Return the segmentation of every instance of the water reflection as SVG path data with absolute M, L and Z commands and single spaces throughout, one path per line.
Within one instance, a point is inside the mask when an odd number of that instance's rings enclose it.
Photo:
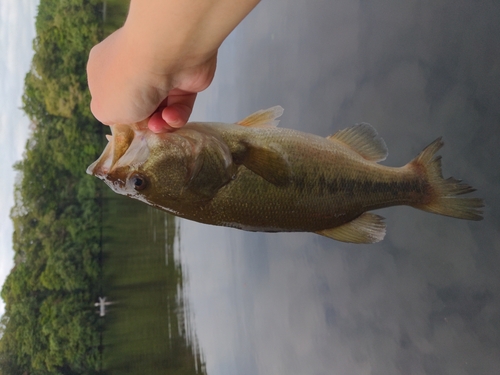
M 183 269 L 179 263 L 178 244 L 180 240 L 175 218 L 144 205 L 107 193 L 104 201 L 103 258 L 103 293 L 112 304 L 107 306 L 104 319 L 103 344 L 103 370 L 110 374 L 163 374 L 168 373 L 205 374 L 205 367 L 203 357 L 190 323 L 189 305 L 185 302 Z
M 280 125 L 325 136 L 356 122 L 369 121 L 385 139 L 390 152 L 386 165 L 401 166 L 413 158 L 424 146 L 440 135 L 444 137 L 443 160 L 444 175 L 461 178 L 475 186 L 488 205 L 483 223 L 468 223 L 399 207 L 378 211 L 387 218 L 387 238 L 381 243 L 367 247 L 343 244 L 309 234 L 259 234 L 209 227 L 181 220 L 183 262 L 191 275 L 188 292 L 209 374 L 493 374 L 500 366 L 500 281 L 497 266 L 500 261 L 500 202 L 498 198 L 500 146 L 500 93 L 498 63 L 500 50 L 492 35 L 500 33 L 500 5 L 492 2 L 454 1 L 315 1 L 298 3 L 278 0 L 260 4 L 223 46 L 219 54 L 218 74 L 212 86 L 198 98 L 194 119 L 235 121 L 258 109 L 278 104 L 286 108 Z
M 442 134 L 447 145 L 442 149 L 444 173 L 461 178 L 475 186 L 487 204 L 484 222 L 470 223 L 399 207 L 378 211 L 387 218 L 388 230 L 385 241 L 368 247 L 340 243 L 311 234 L 272 234 L 248 233 L 181 220 L 177 230 L 183 275 L 189 270 L 189 284 L 182 284 L 192 309 L 184 315 L 192 317 L 201 349 L 183 347 L 183 353 L 196 352 L 190 363 L 206 363 L 207 374 L 385 374 L 497 374 L 500 364 L 500 280 L 498 270 L 500 262 L 500 201 L 498 197 L 500 146 L 500 93 L 498 64 L 500 51 L 494 36 L 500 34 L 500 3 L 444 0 L 434 1 L 323 1 L 293 2 L 279 0 L 261 3 L 220 49 L 217 77 L 209 90 L 199 96 L 193 120 L 236 121 L 261 108 L 279 104 L 286 109 L 280 125 L 325 136 L 359 121 L 371 122 L 387 142 L 390 154 L 386 165 L 399 166 L 409 161 L 428 143 Z M 153 319 L 162 319 L 170 305 L 141 292 L 133 302 L 130 297 L 138 288 L 122 280 L 108 292 L 121 303 L 111 307 L 119 313 L 122 299 L 134 307 L 129 312 L 145 330 Z M 115 333 L 105 348 L 106 363 L 123 369 L 132 357 L 142 364 L 143 358 L 126 348 L 128 337 L 139 340 L 130 326 L 121 326 L 112 313 L 108 317 Z M 128 230 L 116 234 L 116 241 L 135 242 L 137 248 L 161 231 L 159 222 L 140 230 L 130 223 Z M 123 258 L 122 272 L 127 278 L 164 262 L 159 257 L 146 267 L 140 258 Z M 122 211 L 115 216 L 128 220 L 145 222 L 158 214 L 147 209 L 147 220 L 133 211 Z M 151 352 L 166 353 L 165 341 L 159 342 Z M 142 303 L 151 303 L 151 307 L 141 309 Z M 138 373 L 145 373 L 137 364 Z

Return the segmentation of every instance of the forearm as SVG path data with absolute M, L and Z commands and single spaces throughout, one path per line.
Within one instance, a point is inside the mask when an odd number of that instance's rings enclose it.
M 178 122 L 186 123 L 193 105 L 194 97 L 178 98 L 183 95 L 193 95 L 205 89 L 210 83 L 215 71 L 217 50 L 224 40 L 237 25 L 257 4 L 260 0 L 131 0 L 129 14 L 124 26 L 113 33 L 91 50 L 87 67 L 89 89 L 92 95 L 91 110 L 100 121 L 106 124 L 127 123 L 140 121 L 152 115 L 167 98 L 171 98 L 172 92 L 179 97 L 170 100 L 169 107 L 173 102 L 178 104 L 174 114 Z M 180 111 L 180 103 L 184 106 L 184 111 Z
M 195 64 L 214 53 L 237 24 L 258 4 L 259 0 L 131 0 L 129 15 L 125 24 L 124 29 L 131 41 L 135 41 L 148 60 L 158 62 L 158 66 L 167 71 L 182 63 L 183 67 L 191 61 Z

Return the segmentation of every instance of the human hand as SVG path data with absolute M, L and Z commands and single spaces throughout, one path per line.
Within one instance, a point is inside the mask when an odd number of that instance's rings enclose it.
M 93 48 L 90 53 L 87 69 L 89 87 L 92 95 L 91 109 L 96 118 L 105 124 L 110 125 L 120 123 L 133 123 L 141 121 L 149 117 L 148 124 L 151 130 L 155 132 L 165 132 L 183 126 L 188 120 L 193 108 L 197 93 L 208 87 L 214 76 L 216 65 L 216 51 L 200 59 L 179 59 L 183 64 L 160 61 L 145 49 L 143 51 L 126 35 L 127 31 L 121 28 Z
M 88 85 L 92 96 L 91 109 L 96 118 L 106 125 L 135 123 L 147 119 L 150 129 L 155 132 L 165 132 L 185 125 L 191 113 L 197 93 L 205 89 L 211 82 L 215 72 L 217 51 L 223 41 L 236 26 L 257 4 L 260 0 L 207 0 L 201 2 L 197 0 L 131 0 L 129 12 L 124 26 L 105 39 L 91 50 L 87 66 Z
M 167 97 L 163 100 L 149 119 L 148 123 L 149 129 L 156 133 L 165 132 L 181 127 L 186 124 L 192 112 L 197 93 L 208 87 L 212 80 L 215 72 L 216 64 L 216 54 L 210 60 L 197 66 L 183 69 L 172 75 L 172 81 L 174 88 L 169 92 Z

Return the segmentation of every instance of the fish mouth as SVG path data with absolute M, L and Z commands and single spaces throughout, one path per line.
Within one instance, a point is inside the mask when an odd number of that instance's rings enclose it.
M 136 192 L 132 189 L 128 189 L 128 178 L 130 174 L 130 168 L 126 167 L 122 167 L 120 168 L 112 168 L 111 172 L 105 172 L 104 170 L 100 170 L 96 173 L 94 175 L 105 182 L 114 192 L 120 194 L 125 195 L 129 195 Z
M 97 177 L 104 181 L 116 191 L 114 187 L 118 187 L 117 185 L 125 184 L 126 177 L 131 169 L 137 168 L 147 160 L 149 156 L 149 148 L 147 144 L 147 123 L 145 128 L 139 124 L 133 125 L 112 125 L 111 128 L 112 135 L 106 135 L 108 143 L 99 158 L 87 168 L 86 173 Z
M 111 137 L 107 136 L 108 140 L 108 143 L 100 157 L 94 162 L 87 167 L 86 173 L 97 177 L 103 179 L 111 167 L 112 163 L 113 147 L 113 141 Z

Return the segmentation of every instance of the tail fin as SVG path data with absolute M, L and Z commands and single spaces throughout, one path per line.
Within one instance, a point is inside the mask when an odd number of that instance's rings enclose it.
M 415 205 L 415 207 L 429 212 L 462 219 L 471 220 L 483 220 L 482 212 L 479 208 L 484 207 L 483 200 L 479 198 L 465 198 L 457 196 L 475 191 L 475 189 L 468 185 L 451 177 L 447 179 L 443 179 L 441 168 L 441 156 L 435 156 L 436 153 L 444 144 L 441 138 L 438 138 L 424 149 L 410 164 L 414 168 L 427 176 L 427 179 L 430 186 L 429 195 L 423 204 L 419 205 Z

